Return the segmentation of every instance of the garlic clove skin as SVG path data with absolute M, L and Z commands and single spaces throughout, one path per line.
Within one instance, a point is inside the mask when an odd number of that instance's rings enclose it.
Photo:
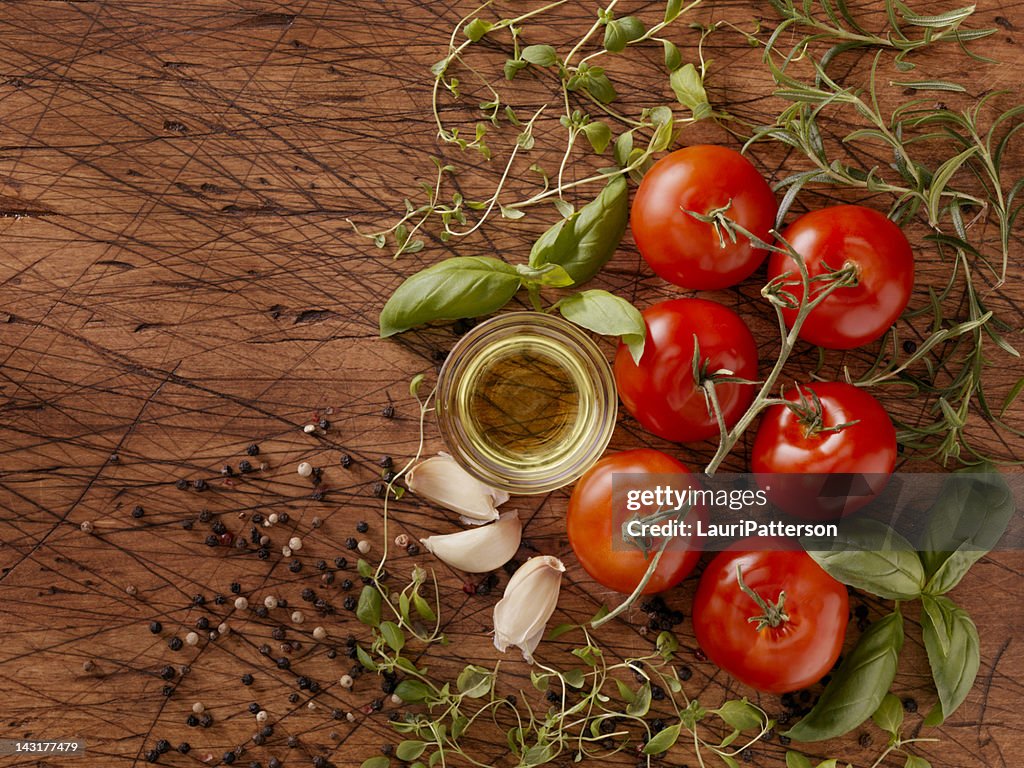
M 449 455 L 440 453 L 415 465 L 405 474 L 405 483 L 408 490 L 429 501 L 459 513 L 463 523 L 470 525 L 480 525 L 499 519 L 497 507 L 509 500 L 509 493 L 488 486 L 472 477 Z
M 481 573 L 491 571 L 505 564 L 515 555 L 521 543 L 522 525 L 516 512 L 502 513 L 497 522 L 456 533 L 432 536 L 421 540 L 426 549 L 450 566 L 471 573 Z
M 534 651 L 540 643 L 547 623 L 554 611 L 557 604 L 564 565 L 558 558 L 551 556 L 538 556 L 529 559 L 514 574 L 507 585 L 503 597 L 494 608 L 494 644 L 499 651 L 505 652 L 509 646 L 517 646 L 522 650 L 524 659 L 532 664 Z

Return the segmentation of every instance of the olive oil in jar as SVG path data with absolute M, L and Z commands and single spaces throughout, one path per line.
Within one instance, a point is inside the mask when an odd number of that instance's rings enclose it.
M 613 378 L 606 359 L 592 341 L 578 328 L 558 318 L 539 313 L 521 312 L 495 318 L 475 328 L 458 343 L 443 367 L 438 384 L 438 413 L 442 434 L 452 456 L 479 480 L 514 493 L 540 493 L 573 481 L 597 459 L 606 446 L 614 426 L 616 401 Z

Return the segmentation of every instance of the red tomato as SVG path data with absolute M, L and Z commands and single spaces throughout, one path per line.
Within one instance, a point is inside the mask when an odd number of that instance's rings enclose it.
M 835 518 L 859 509 L 881 493 L 894 469 L 897 455 L 896 433 L 890 418 L 878 400 L 863 390 L 842 381 L 796 386 L 785 393 L 785 399 L 799 405 L 796 411 L 785 405 L 772 406 L 764 412 L 753 444 L 751 467 L 771 501 L 789 514 L 814 519 Z
M 842 649 L 848 618 L 847 588 L 827 574 L 794 541 L 785 539 L 750 538 L 735 543 L 716 556 L 704 570 L 695 597 L 692 616 L 697 642 L 711 660 L 735 678 L 757 690 L 770 693 L 784 693 L 798 690 L 818 681 L 833 667 Z M 746 586 L 755 593 L 763 604 L 740 588 L 738 569 Z M 765 622 L 749 621 L 764 616 Z
M 638 548 L 628 548 L 622 540 L 623 531 L 614 524 L 616 519 L 624 521 L 634 514 L 621 509 L 616 517 L 613 502 L 613 475 L 629 473 L 636 475 L 682 475 L 671 482 L 674 487 L 680 489 L 696 483 L 685 466 L 666 454 L 652 449 L 635 449 L 603 456 L 577 483 L 570 499 L 567 517 L 568 539 L 581 565 L 596 581 L 609 588 L 629 595 L 639 584 L 661 543 L 661 538 L 652 538 L 652 548 L 647 556 Z M 669 544 L 664 551 L 657 568 L 643 591 L 647 594 L 663 591 L 679 583 L 692 571 L 700 557 L 700 549 L 687 547 L 697 539 L 679 539 Z M 706 520 L 706 511 L 702 507 L 691 510 L 690 519 Z M 643 483 L 637 478 L 630 482 L 630 488 L 643 489 Z M 651 487 L 658 485 L 658 479 L 651 477 Z
M 764 260 L 767 251 L 752 246 L 748 238 L 738 237 L 735 243 L 726 236 L 724 246 L 711 225 L 695 219 L 686 210 L 704 214 L 728 205 L 725 215 L 764 241 L 769 241 L 769 230 L 773 227 L 778 205 L 771 188 L 749 161 L 739 153 L 721 146 L 697 145 L 680 149 L 661 159 L 647 171 L 635 195 L 630 220 L 634 238 L 642 256 L 657 274 L 668 281 L 685 288 L 700 290 L 718 289 L 734 285 L 750 275 Z
M 869 343 L 884 334 L 906 307 L 913 287 L 914 277 L 913 255 L 908 241 L 897 225 L 876 210 L 854 205 L 842 205 L 821 209 L 804 215 L 791 224 L 782 235 L 804 259 L 811 278 L 852 264 L 857 269 L 857 285 L 837 289 L 809 314 L 800 331 L 800 337 L 813 344 L 832 349 L 850 349 Z M 772 279 L 790 271 L 798 282 L 789 289 L 799 300 L 803 295 L 797 265 L 789 255 L 774 252 L 769 260 L 768 277 Z M 783 311 L 786 322 L 791 326 L 797 314 L 795 308 Z
M 626 346 L 620 344 L 613 366 L 620 398 L 627 409 L 647 430 L 665 439 L 684 442 L 704 440 L 717 435 L 719 431 L 715 418 L 708 407 L 703 391 L 693 379 L 694 336 L 698 341 L 701 359 L 709 361 L 705 367 L 708 374 L 727 369 L 745 380 L 757 379 L 757 348 L 751 333 L 741 318 L 725 306 L 709 300 L 685 298 L 666 301 L 653 305 L 643 312 L 647 330 L 645 348 L 639 366 L 634 362 Z M 755 389 L 749 384 L 721 382 L 714 386 L 726 423 L 730 426 L 741 416 L 752 401 Z

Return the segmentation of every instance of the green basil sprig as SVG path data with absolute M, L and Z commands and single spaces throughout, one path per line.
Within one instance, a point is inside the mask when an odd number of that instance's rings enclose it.
M 799 741 L 819 741 L 842 735 L 857 727 L 876 711 L 892 685 L 896 673 L 898 658 L 904 642 L 903 617 L 896 611 L 875 622 L 863 635 L 855 648 L 843 662 L 813 709 L 784 735 Z
M 980 648 L 977 630 L 969 615 L 944 594 L 956 586 L 974 563 L 996 546 L 1015 510 L 1011 489 L 1004 480 L 987 465 L 948 476 L 930 510 L 920 553 L 910 543 L 879 521 L 848 519 L 840 525 L 839 537 L 833 544 L 841 551 L 819 550 L 813 540 L 804 540 L 809 555 L 827 572 L 841 582 L 886 599 L 903 600 L 922 599 L 922 634 L 939 700 L 924 721 L 927 726 L 939 725 L 961 705 L 971 688 L 980 666 Z M 789 734 L 793 738 L 811 741 L 828 737 L 829 728 L 846 727 L 831 735 L 839 735 L 859 725 L 871 712 L 865 714 L 867 698 L 862 700 L 863 707 L 845 703 L 847 660 L 827 687 L 817 705 Z M 883 696 L 893 679 L 887 675 L 864 678 L 862 685 Z M 874 627 L 859 641 L 853 655 L 862 655 Z M 896 612 L 882 621 L 900 621 L 898 645 L 902 645 L 902 621 Z M 844 717 L 838 719 L 830 710 L 839 707 Z M 888 679 L 885 689 L 872 688 Z M 881 649 L 873 648 L 881 659 Z
M 493 257 L 453 257 L 415 273 L 404 281 L 385 304 L 379 319 L 380 336 L 387 337 L 431 321 L 475 317 L 495 312 L 510 301 L 523 285 L 527 288 L 536 308 L 540 309 L 539 292 L 540 287 L 562 288 L 583 283 L 592 278 L 612 256 L 624 233 L 628 217 L 628 190 L 625 178 L 616 175 L 595 199 L 548 229 L 534 244 L 527 264 L 512 265 Z M 562 299 L 553 305 L 569 321 L 602 335 L 622 336 L 636 362 L 642 354 L 646 330 L 642 315 L 628 302 L 603 290 L 587 290 Z

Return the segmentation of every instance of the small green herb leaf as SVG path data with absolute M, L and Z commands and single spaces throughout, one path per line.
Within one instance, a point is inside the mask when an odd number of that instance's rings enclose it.
M 682 64 L 682 59 L 681 54 L 677 46 L 671 41 L 667 40 L 663 40 L 664 56 L 665 67 L 671 73 L 678 69 Z
M 950 715 L 958 708 L 972 687 L 980 665 L 980 647 L 977 629 L 967 613 L 946 597 L 925 595 L 923 599 L 922 626 L 924 641 L 933 676 L 939 696 L 939 706 L 928 717 L 930 724 L 937 724 Z
M 390 768 L 391 762 L 386 756 L 376 756 L 366 759 L 361 763 L 360 768 Z
M 623 51 L 627 45 L 643 36 L 645 32 L 644 24 L 635 16 L 629 16 L 610 21 L 605 27 L 604 47 L 607 51 L 615 53 Z
M 622 681 L 616 678 L 615 681 L 620 697 L 628 704 L 636 700 L 636 695 L 628 685 Z
M 605 151 L 611 140 L 612 136 L 611 130 L 607 124 L 601 121 L 593 121 L 583 126 L 582 130 L 588 140 L 596 153 L 601 154 Z
M 366 650 L 360 646 L 356 646 L 357 659 L 364 668 L 371 671 L 377 671 L 378 666 Z
M 467 23 L 463 28 L 463 33 L 470 41 L 474 42 L 478 41 L 493 28 L 492 24 L 481 19 L 477 18 Z
M 489 693 L 493 684 L 493 673 L 488 669 L 475 665 L 467 665 L 457 678 L 457 688 L 460 693 L 469 698 L 481 698 Z
M 361 591 L 356 610 L 356 617 L 362 623 L 372 627 L 376 627 L 380 625 L 382 600 L 380 592 L 373 585 L 365 585 Z
M 763 713 L 745 699 L 739 700 L 731 700 L 726 702 L 718 709 L 710 711 L 716 714 L 726 723 L 739 731 L 759 729 L 763 726 L 764 718 Z
M 668 0 L 664 17 L 664 22 L 667 24 L 675 20 L 681 13 L 683 4 L 682 0 Z
M 619 167 L 626 167 L 629 162 L 629 157 L 633 147 L 633 137 L 631 132 L 627 132 L 618 136 L 615 140 L 613 154 L 615 161 Z
M 562 674 L 566 684 L 573 688 L 580 689 L 583 685 L 585 680 L 583 671 L 579 669 L 571 669 Z
M 380 336 L 387 337 L 433 320 L 446 320 L 480 316 L 493 312 L 505 305 L 520 287 L 520 278 L 515 268 L 498 259 L 489 257 L 452 257 L 419 272 L 404 280 L 385 305 L 380 316 Z
M 531 45 L 524 48 L 521 53 L 522 59 L 532 64 L 543 67 L 547 67 L 552 66 L 557 63 L 557 57 L 555 48 L 550 45 Z
M 430 694 L 430 690 L 426 684 L 420 681 L 407 679 L 399 682 L 395 690 L 395 694 L 399 696 L 405 703 L 412 703 L 425 700 Z
M 504 65 L 503 71 L 506 79 L 510 81 L 514 79 L 517 73 L 528 65 L 528 62 L 522 59 L 507 59 Z
M 393 622 L 389 621 L 380 622 L 379 630 L 382 637 L 391 650 L 397 653 L 401 651 L 405 644 L 405 636 L 401 629 Z
M 405 761 L 411 761 L 415 760 L 422 754 L 426 747 L 426 742 L 418 740 L 406 740 L 399 743 L 394 753 L 398 759 Z
M 824 570 L 839 581 L 887 599 L 909 600 L 919 597 L 925 582 L 924 570 L 913 546 L 883 523 L 870 519 L 853 517 L 840 522 L 838 536 L 830 541 L 831 551 L 816 550 L 809 540 L 804 543 L 808 553 Z
M 786 768 L 813 768 L 813 765 L 809 759 L 800 753 L 793 751 L 787 751 L 786 756 Z
M 900 699 L 891 693 L 887 693 L 879 706 L 871 716 L 876 725 L 894 737 L 898 736 L 904 720 L 904 711 Z
M 681 724 L 677 723 L 663 729 L 651 738 L 643 748 L 643 753 L 647 755 L 657 755 L 665 752 L 673 746 L 677 741 L 679 737 L 681 729 Z
M 874 623 L 862 636 L 853 651 L 848 655 L 812 710 L 784 735 L 799 741 L 819 741 L 842 735 L 857 727 L 875 712 L 891 686 L 896 672 L 898 657 L 903 645 L 904 635 L 902 614 L 895 612 Z
M 651 687 L 649 682 L 644 682 L 636 693 L 633 701 L 629 702 L 626 709 L 627 714 L 634 717 L 644 717 L 650 709 L 651 699 Z
M 688 63 L 673 71 L 670 78 L 670 83 L 678 101 L 691 110 L 694 119 L 698 120 L 711 116 L 712 110 L 701 77 L 692 63 Z
M 679 647 L 678 640 L 672 632 L 668 631 L 661 631 L 656 640 L 656 647 L 659 653 L 668 661 L 672 656 Z
M 642 314 L 626 300 L 598 288 L 577 293 L 562 300 L 557 304 L 560 313 L 569 321 L 602 335 L 620 336 L 629 349 L 634 361 L 638 362 L 643 353 L 646 328 Z
M 628 215 L 628 191 L 625 179 L 618 176 L 611 180 L 595 199 L 553 226 L 540 236 L 531 249 L 529 260 L 529 265 L 536 268 L 548 264 L 559 264 L 567 271 L 577 285 L 584 283 L 593 277 L 613 255 L 625 231 Z
M 930 762 L 924 758 L 913 754 L 908 754 L 907 759 L 904 765 L 904 768 L 933 768 Z

